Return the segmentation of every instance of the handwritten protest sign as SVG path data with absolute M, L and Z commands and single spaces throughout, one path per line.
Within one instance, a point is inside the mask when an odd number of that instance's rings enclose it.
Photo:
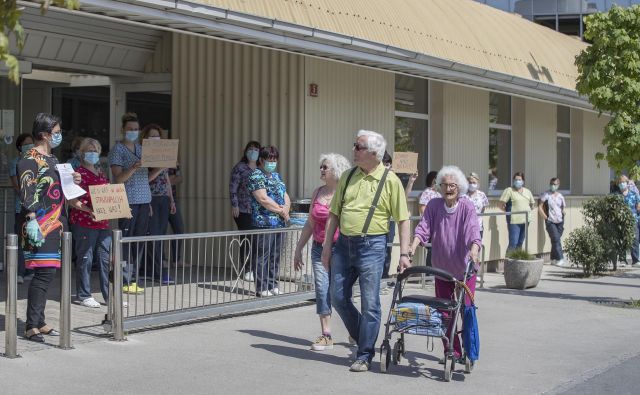
M 91 200 L 95 217 L 98 221 L 103 220 L 123 218 L 129 218 L 131 213 L 125 189 L 124 184 L 108 184 L 106 185 L 89 186 Z
M 160 140 L 145 139 L 142 143 L 142 162 L 141 166 L 151 168 L 176 168 L 179 140 L 175 139 L 158 139 Z
M 410 152 L 395 152 L 393 156 L 393 165 L 392 165 L 394 173 L 407 174 L 413 174 L 417 172 L 418 157 L 418 153 Z

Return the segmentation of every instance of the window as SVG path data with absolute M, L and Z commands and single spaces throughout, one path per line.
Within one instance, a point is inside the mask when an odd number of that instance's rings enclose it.
M 489 162 L 487 190 L 492 194 L 497 194 L 503 189 L 510 185 L 511 169 L 511 98 L 507 95 L 495 93 L 490 93 L 490 98 L 489 111 L 490 115 L 489 134 Z
M 570 108 L 562 106 L 557 106 L 557 175 L 560 179 L 562 190 L 570 190 L 570 177 L 571 173 L 570 162 L 571 157 L 570 146 L 570 132 L 571 128 L 570 113 Z
M 403 75 L 396 75 L 395 92 L 395 139 L 394 144 L 396 152 L 418 152 L 418 166 L 420 177 L 415 181 L 414 189 L 419 190 L 424 189 L 426 176 L 428 168 L 428 83 L 426 79 L 411 77 Z M 398 174 L 405 186 L 410 175 Z

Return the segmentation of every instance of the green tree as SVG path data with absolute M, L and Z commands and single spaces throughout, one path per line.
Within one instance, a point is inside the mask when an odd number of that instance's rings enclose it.
M 10 53 L 10 43 L 13 36 L 20 51 L 24 47 L 25 33 L 20 21 L 21 9 L 17 7 L 17 0 L 0 0 L 0 64 L 4 63 L 9 70 L 8 75 L 9 79 L 16 83 L 19 83 L 19 65 L 17 57 Z M 78 9 L 79 5 L 79 0 L 41 0 L 41 12 L 44 14 L 50 5 L 53 5 L 70 9 Z
M 579 93 L 587 96 L 592 105 L 599 111 L 611 114 L 611 119 L 605 129 L 603 144 L 606 148 L 606 153 L 599 153 L 595 156 L 598 161 L 607 160 L 609 166 L 618 172 L 627 170 L 635 177 L 640 176 L 640 167 L 637 163 L 640 159 L 640 4 L 627 8 L 615 6 L 606 13 L 596 13 L 585 18 L 586 27 L 584 38 L 593 43 L 575 58 L 579 73 L 576 89 Z

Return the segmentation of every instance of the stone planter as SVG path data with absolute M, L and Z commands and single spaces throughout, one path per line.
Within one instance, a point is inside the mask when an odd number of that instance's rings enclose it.
M 506 258 L 504 262 L 504 275 L 507 288 L 516 289 L 523 289 L 536 287 L 541 277 L 544 262 L 543 259 L 527 260 L 515 260 Z

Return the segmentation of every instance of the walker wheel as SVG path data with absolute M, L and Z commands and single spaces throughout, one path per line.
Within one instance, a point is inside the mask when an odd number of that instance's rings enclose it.
M 382 344 L 380 350 L 380 369 L 381 373 L 387 373 L 391 360 L 391 351 L 389 343 L 386 339 Z
M 455 358 L 452 356 L 445 356 L 444 378 L 445 383 L 446 382 L 450 382 L 451 380 L 453 370 L 454 372 L 455 366 Z
M 394 365 L 398 365 L 401 362 L 403 353 L 404 353 L 404 346 L 402 341 L 400 340 L 399 340 L 394 344 L 392 356 L 392 360 Z

